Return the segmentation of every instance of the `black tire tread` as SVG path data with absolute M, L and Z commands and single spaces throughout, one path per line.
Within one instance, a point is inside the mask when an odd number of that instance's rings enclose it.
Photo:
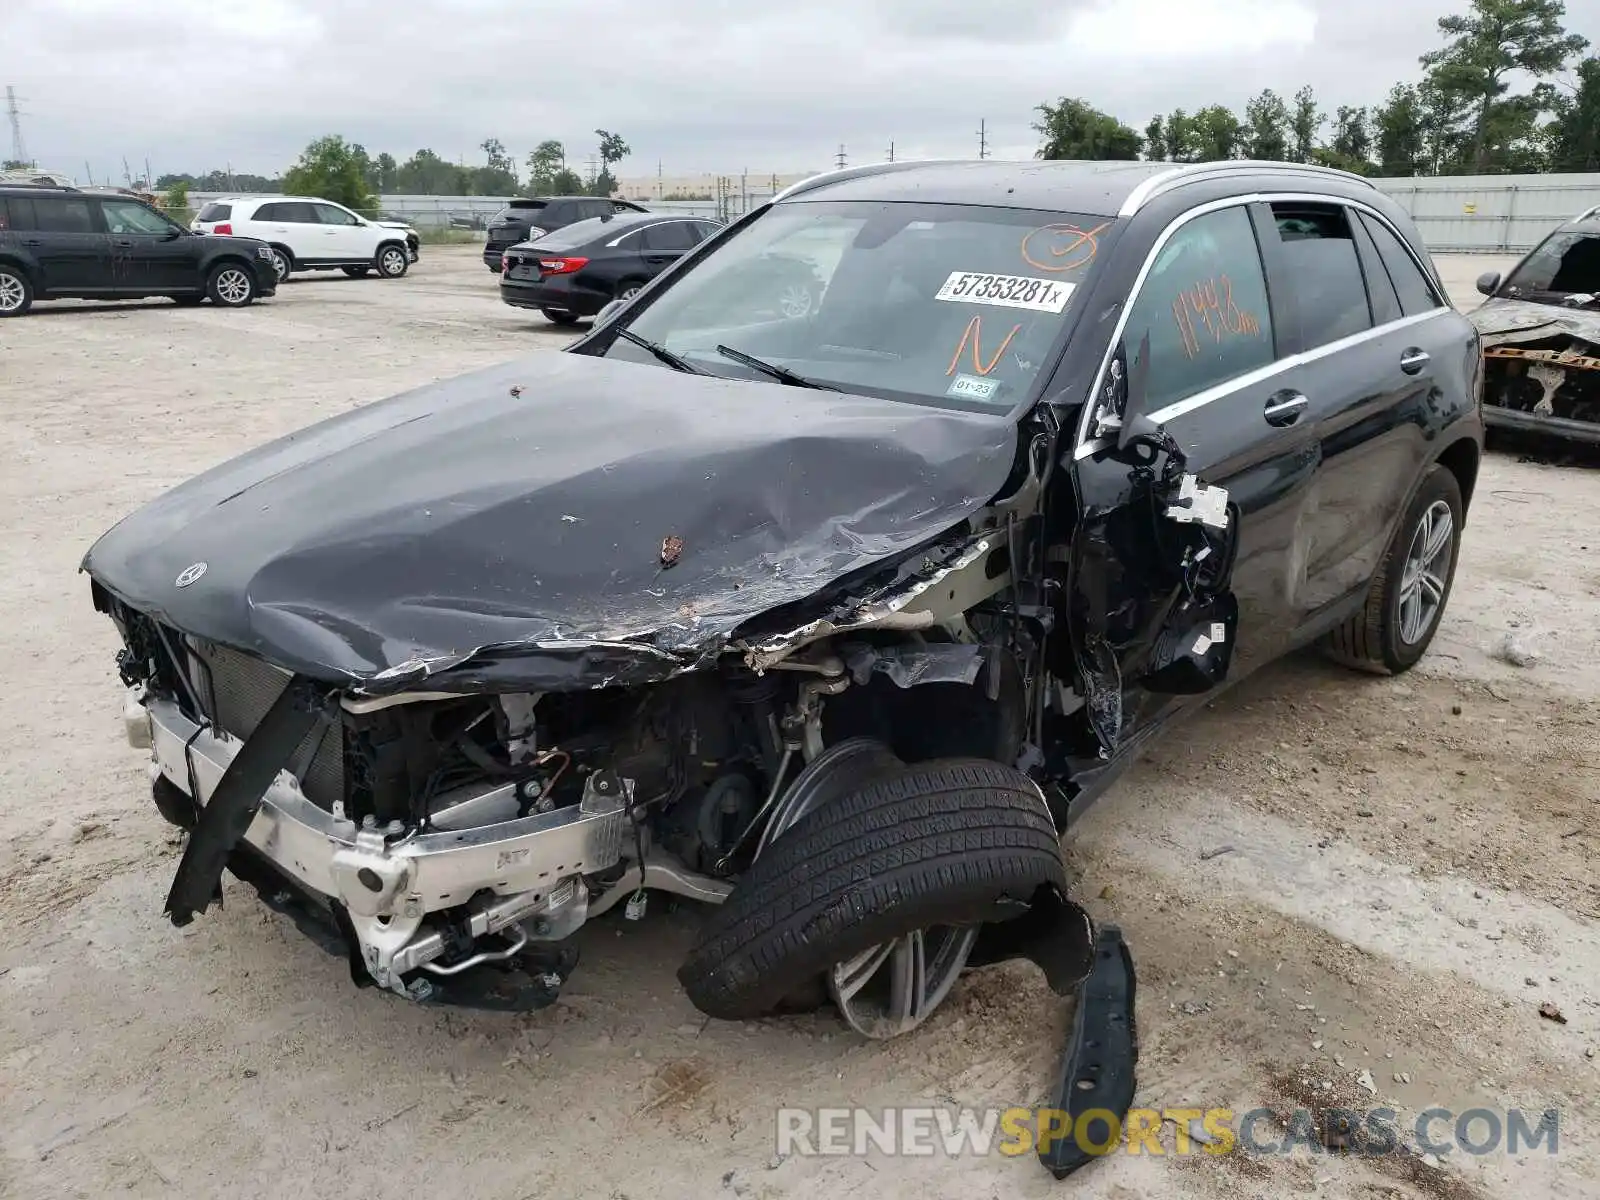
M 771 845 L 751 867 L 728 900 L 711 915 L 678 975 L 696 1008 L 714 1017 L 743 1020 L 772 1010 L 787 995 L 835 963 L 885 939 L 925 925 L 970 921 L 1004 897 L 1026 902 L 1046 882 L 1065 888 L 1065 871 L 1054 823 L 1031 781 L 1010 767 L 981 759 L 948 759 L 922 763 L 875 781 L 810 813 Z

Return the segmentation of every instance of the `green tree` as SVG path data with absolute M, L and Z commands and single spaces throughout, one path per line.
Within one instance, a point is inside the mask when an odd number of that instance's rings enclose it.
M 555 186 L 558 173 L 565 171 L 565 154 L 563 144 L 557 140 L 551 139 L 540 142 L 530 154 L 527 163 L 529 173 L 528 190 L 533 195 L 567 194 Z
M 1423 173 L 1435 175 L 1458 174 L 1472 170 L 1471 133 L 1462 128 L 1467 117 L 1468 103 L 1459 92 L 1439 87 L 1433 79 L 1427 78 L 1417 87 L 1422 145 Z
M 1224 105 L 1211 105 L 1197 111 L 1193 117 L 1193 158 L 1188 161 L 1217 161 L 1237 157 L 1240 147 L 1245 144 L 1246 130 L 1234 113 Z
M 1417 87 L 1407 84 L 1394 84 L 1385 104 L 1378 107 L 1373 114 L 1377 157 L 1381 174 L 1385 176 L 1413 176 L 1421 173 L 1424 157 L 1423 110 Z
M 590 186 L 591 194 L 598 196 L 611 196 L 616 189 L 616 180 L 610 169 L 613 164 L 619 162 L 631 153 L 631 149 L 620 135 L 596 128 L 595 132 L 599 139 L 599 155 L 602 166 Z
M 1193 118 L 1180 108 L 1173 111 L 1165 120 L 1165 143 L 1166 157 L 1171 161 L 1183 163 L 1198 161 L 1200 156 L 1197 129 Z
M 504 146 L 498 139 L 488 138 L 480 145 L 486 156 L 486 165 L 473 171 L 472 193 L 484 195 L 507 195 L 517 192 L 520 186 L 515 163 L 506 152 Z
M 587 189 L 581 177 L 573 170 L 564 166 L 555 172 L 551 179 L 549 194 L 558 195 L 586 195 Z
M 1036 110 L 1042 118 L 1031 127 L 1045 138 L 1035 156 L 1042 159 L 1131 160 L 1138 158 L 1143 140 L 1135 130 L 1080 99 L 1061 98 L 1057 105 L 1039 105 Z
M 1573 95 L 1556 99 L 1553 106 L 1556 115 L 1548 131 L 1550 169 L 1555 171 L 1582 172 L 1600 171 L 1600 57 L 1588 57 L 1578 64 L 1576 71 L 1578 83 Z
M 1441 111 L 1460 105 L 1467 126 L 1466 157 L 1472 171 L 1486 172 L 1492 169 L 1491 140 L 1496 105 L 1509 89 L 1508 76 L 1517 71 L 1539 79 L 1559 71 L 1570 57 L 1583 51 L 1589 43 L 1580 35 L 1567 33 L 1561 23 L 1566 11 L 1563 0 L 1471 0 L 1469 12 L 1440 17 L 1437 28 L 1451 41 L 1446 46 L 1423 55 L 1420 62 L 1429 69 L 1429 81 L 1447 100 Z M 1515 126 L 1520 119 L 1516 106 L 1503 117 Z
M 1166 161 L 1169 157 L 1166 130 L 1161 116 L 1157 114 L 1150 119 L 1144 134 L 1146 160 L 1151 161 Z
M 404 163 L 399 166 L 396 173 L 397 191 L 410 194 L 435 195 L 455 195 L 467 193 L 469 188 L 468 170 L 442 158 L 430 149 L 419 149 Z
M 359 210 L 373 207 L 373 200 L 364 172 L 366 153 L 335 134 L 316 139 L 307 146 L 296 165 L 284 174 L 282 186 L 286 194 L 319 197 Z
M 1318 135 L 1327 118 L 1318 106 L 1313 89 L 1308 85 L 1299 89 L 1294 95 L 1290 123 L 1291 134 L 1290 155 L 1292 161 L 1304 163 L 1312 161 L 1314 153 L 1318 146 Z
M 186 225 L 191 220 L 193 215 L 189 207 L 189 187 L 186 180 L 179 178 L 174 180 L 166 187 L 162 197 L 161 206 L 168 216 L 174 220 Z
M 1247 103 L 1245 114 L 1244 145 L 1246 158 L 1259 160 L 1284 161 L 1289 157 L 1289 137 L 1290 117 L 1286 102 L 1271 89 L 1266 89 Z
M 1334 133 L 1330 148 L 1336 155 L 1345 160 L 1366 163 L 1370 161 L 1372 142 L 1368 109 L 1363 106 L 1348 106 L 1340 105 L 1336 112 L 1334 123 Z
M 398 164 L 392 155 L 384 151 L 378 155 L 373 165 L 377 181 L 375 189 L 381 193 L 398 192 Z

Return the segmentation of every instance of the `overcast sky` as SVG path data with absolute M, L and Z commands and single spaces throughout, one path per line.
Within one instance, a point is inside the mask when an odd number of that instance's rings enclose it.
M 632 0 L 533 4 L 486 0 L 0 0 L 0 82 L 17 86 L 28 150 L 41 166 L 81 176 L 86 159 L 97 179 L 148 158 L 155 173 L 220 167 L 276 175 L 312 137 L 333 132 L 403 159 L 419 146 L 478 162 L 483 139 L 497 136 L 520 162 L 539 139 L 558 137 L 578 165 L 595 151 L 594 127 L 620 132 L 634 149 L 619 174 L 716 172 L 789 172 L 829 167 L 842 141 L 852 162 L 882 159 L 892 139 L 899 157 L 976 154 L 978 121 L 985 118 L 995 157 L 1031 157 L 1033 106 L 1065 95 L 1082 97 L 1142 129 L 1150 114 L 1220 102 L 1237 107 L 1264 86 L 1287 94 L 1310 82 L 1326 107 L 1378 102 L 1393 82 L 1418 75 L 1417 55 L 1437 44 L 1436 19 L 1466 0 Z M 1600 43 L 1600 2 L 1569 3 L 1568 27 Z

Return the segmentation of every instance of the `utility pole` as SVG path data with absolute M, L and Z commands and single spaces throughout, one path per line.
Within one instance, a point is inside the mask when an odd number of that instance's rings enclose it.
M 895 143 L 891 140 L 888 147 L 887 161 L 891 163 L 895 162 Z
M 836 164 L 838 169 L 844 169 L 847 163 L 846 146 L 841 142 L 836 157 Z
M 21 114 L 13 85 L 7 85 L 6 90 L 7 109 L 12 141 L 12 159 L 20 164 L 33 165 L 27 151 L 22 132 L 20 119 Z
M 988 152 L 986 132 L 986 119 L 980 119 L 980 127 L 978 131 L 979 143 L 979 156 L 980 160 L 988 158 Z
M 94 182 L 91 168 L 87 159 L 84 163 L 85 169 L 85 178 L 88 185 L 92 187 Z
M 123 156 L 122 161 L 124 169 L 125 186 L 132 188 L 132 180 L 131 171 L 129 167 L 127 159 Z
M 660 200 L 663 195 L 663 167 L 662 160 L 658 159 L 657 199 Z

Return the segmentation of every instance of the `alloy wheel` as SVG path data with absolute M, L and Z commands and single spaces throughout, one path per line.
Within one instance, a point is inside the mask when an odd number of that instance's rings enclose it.
M 25 300 L 26 290 L 22 280 L 11 273 L 0 273 L 0 313 L 11 313 L 20 309 Z
M 1428 633 L 1441 614 L 1454 551 L 1454 517 L 1450 506 L 1445 500 L 1435 500 L 1423 513 L 1415 529 L 1403 568 L 1398 598 L 1399 636 L 1408 645 L 1417 645 Z
M 273 263 L 279 282 L 285 281 L 291 271 L 291 265 L 286 255 L 282 252 L 275 249 L 273 253 Z
M 779 297 L 779 309 L 785 317 L 794 319 L 803 318 L 810 313 L 813 303 L 812 293 L 809 288 L 796 284 L 791 284 L 783 289 Z
M 235 268 L 227 268 L 217 276 L 217 293 L 228 304 L 243 304 L 251 295 L 251 282 L 242 270 Z
M 392 248 L 384 252 L 381 262 L 385 273 L 392 276 L 397 275 L 403 270 L 407 263 L 405 253 L 397 249 Z
M 831 966 L 824 980 L 829 995 L 846 1024 L 866 1038 L 882 1040 L 914 1030 L 943 1003 L 958 979 L 978 938 L 979 927 L 939 925 L 914 930 L 873 946 Z M 810 761 L 780 797 L 758 842 L 757 856 L 810 811 L 852 790 L 873 774 L 900 769 L 902 764 L 881 742 L 858 737 L 830 746 Z

